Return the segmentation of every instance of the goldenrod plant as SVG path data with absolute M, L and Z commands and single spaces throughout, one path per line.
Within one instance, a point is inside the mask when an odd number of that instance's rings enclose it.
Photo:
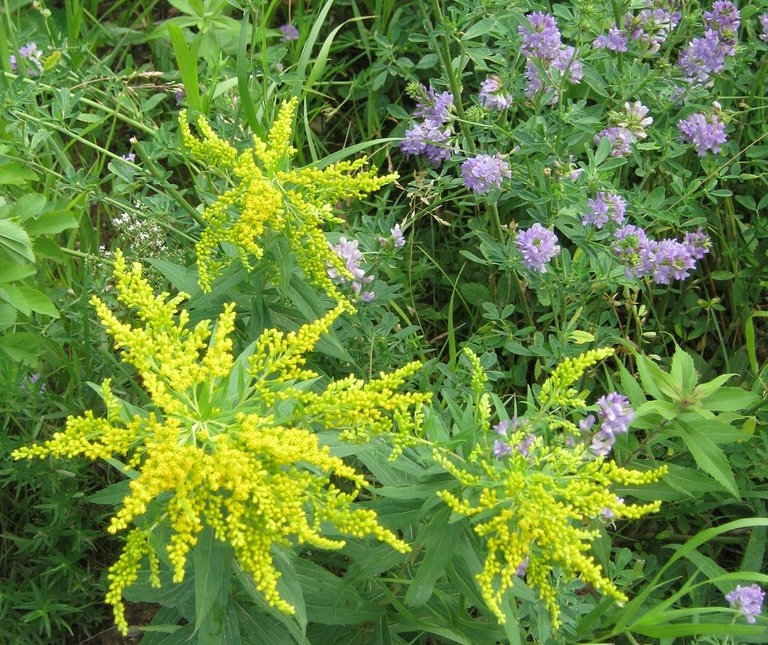
M 297 102 L 295 98 L 283 103 L 265 141 L 254 135 L 252 147 L 241 152 L 218 136 L 203 117 L 196 122 L 201 138 L 194 137 L 189 125 L 186 111 L 182 111 L 179 118 L 183 141 L 193 157 L 210 168 L 229 173 L 235 178 L 236 185 L 223 193 L 203 210 L 202 218 L 206 226 L 196 246 L 200 286 L 205 291 L 210 291 L 212 282 L 229 260 L 219 252 L 220 245 L 226 242 L 234 245 L 244 267 L 251 269 L 253 260 L 262 258 L 267 236 L 272 234 L 287 240 L 308 280 L 337 300 L 347 301 L 329 275 L 329 270 L 351 281 L 356 279 L 342 260 L 328 245 L 323 226 L 344 221 L 333 213 L 337 204 L 366 196 L 398 178 L 396 173 L 379 176 L 376 167 L 366 169 L 367 157 L 340 162 L 324 167 L 291 168 L 291 161 L 296 151 L 291 145 L 292 125 Z
M 558 418 L 586 408 L 585 398 L 572 387 L 586 369 L 613 353 L 613 349 L 595 349 L 561 363 L 541 387 L 539 407 L 522 418 L 505 419 L 491 429 L 489 421 L 490 400 L 485 388 L 486 379 L 477 356 L 468 349 L 476 421 L 494 441 L 479 442 L 460 466 L 455 456 L 436 450 L 433 457 L 458 481 L 460 492 L 441 490 L 437 494 L 456 514 L 472 518 L 475 533 L 485 540 L 487 552 L 482 571 L 476 578 L 484 599 L 501 624 L 508 620 L 501 606 L 504 596 L 518 578 L 533 586 L 550 612 L 554 629 L 561 625 L 556 578 L 578 579 L 621 604 L 628 598 L 606 575 L 588 552 L 600 534 L 599 527 L 618 519 L 636 519 L 659 510 L 660 500 L 644 504 L 627 504 L 611 490 L 616 486 L 649 484 L 658 481 L 666 471 L 665 465 L 643 471 L 620 467 L 603 452 L 606 436 L 626 431 L 632 414 L 620 395 L 602 397 L 598 402 L 599 429 L 593 436 L 607 435 L 589 444 L 594 415 L 577 425 Z M 563 431 L 548 438 L 545 430 L 553 428 Z M 576 428 L 576 435 L 567 434 L 571 427 Z
M 127 466 L 139 472 L 108 528 L 112 534 L 132 527 L 122 554 L 110 570 L 107 602 L 114 607 L 116 624 L 123 634 L 127 629 L 121 593 L 136 580 L 145 555 L 148 559 L 151 583 L 159 586 L 158 559 L 151 537 L 162 526 L 172 529 L 167 551 L 177 584 L 183 580 L 188 557 L 205 525 L 211 527 L 217 539 L 230 543 L 242 568 L 251 574 L 268 605 L 290 614 L 295 608 L 278 594 L 279 574 L 273 562 L 272 547 L 305 544 L 324 549 L 341 549 L 344 539 L 325 537 L 323 527 L 333 526 L 336 534 L 358 537 L 371 536 L 403 553 L 410 547 L 391 531 L 380 525 L 373 510 L 354 507 L 355 499 L 367 483 L 364 477 L 321 444 L 316 431 L 334 429 L 349 437 L 391 432 L 402 438 L 419 434 L 423 407 L 430 395 L 396 392 L 419 367 L 416 362 L 367 382 L 350 377 L 319 388 L 319 376 L 306 366 L 307 354 L 343 311 L 343 304 L 291 334 L 268 328 L 238 359 L 233 354 L 234 304 L 227 304 L 213 327 L 207 319 L 190 328 L 188 311 L 178 308 L 187 295 L 155 295 L 138 262 L 129 267 L 120 251 L 116 252 L 114 278 L 119 301 L 137 314 L 138 325 L 123 322 L 98 296 L 91 301 L 122 359 L 136 369 L 152 404 L 133 414 L 111 391 L 109 378 L 100 387 L 107 414 L 102 418 L 90 411 L 68 418 L 66 428 L 42 444 L 15 450 L 14 458 L 73 457 L 81 455 L 93 460 L 125 457 Z

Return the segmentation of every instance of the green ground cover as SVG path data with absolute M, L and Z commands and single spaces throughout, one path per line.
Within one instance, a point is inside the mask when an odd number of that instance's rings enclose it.
M 0 15 L 0 643 L 313 643 L 759 643 L 768 638 L 764 601 L 768 482 L 768 325 L 766 309 L 768 230 L 768 2 L 644 0 L 462 0 L 364 1 L 146 0 L 130 2 L 2 0 Z

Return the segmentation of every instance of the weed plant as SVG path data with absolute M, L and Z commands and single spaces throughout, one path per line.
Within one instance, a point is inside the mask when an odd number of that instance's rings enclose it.
M 768 1 L 583 0 L 539 3 L 528 0 L 303 1 L 193 0 L 118 2 L 5 0 L 0 7 L 0 504 L 0 642 L 16 643 L 92 642 L 127 630 L 144 644 L 229 643 L 765 642 L 766 534 L 766 274 Z

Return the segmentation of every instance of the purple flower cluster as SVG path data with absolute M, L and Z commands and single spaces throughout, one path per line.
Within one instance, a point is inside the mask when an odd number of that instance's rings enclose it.
M 363 258 L 362 252 L 358 249 L 359 244 L 358 240 L 347 240 L 345 237 L 341 237 L 339 243 L 331 247 L 340 259 L 344 261 L 346 268 L 353 277 L 351 284 L 352 290 L 355 294 L 359 295 L 361 300 L 365 302 L 371 302 L 375 297 L 374 291 L 362 291 L 363 285 L 368 284 L 374 280 L 374 276 L 366 276 L 365 271 L 361 266 L 361 262 Z M 341 283 L 346 283 L 349 279 L 334 267 L 329 267 L 327 271 L 329 277 Z
M 608 34 L 602 34 L 593 41 L 593 47 L 597 49 L 606 49 L 619 52 L 627 52 L 628 38 L 624 31 L 620 30 L 614 23 L 609 30 Z
M 611 126 L 604 129 L 594 136 L 594 143 L 598 146 L 605 137 L 611 142 L 612 146 L 610 154 L 613 157 L 623 157 L 630 153 L 630 146 L 636 141 L 630 129 L 622 126 Z
M 521 48 L 522 53 L 528 58 L 535 58 L 550 61 L 557 57 L 561 48 L 561 36 L 554 16 L 541 12 L 534 12 L 527 16 L 531 26 L 530 30 L 523 26 L 518 27 L 518 31 L 523 37 L 523 42 Z
M 595 145 L 599 145 L 605 137 L 611 142 L 610 156 L 615 157 L 623 157 L 630 153 L 632 144 L 638 139 L 645 139 L 647 135 L 644 129 L 653 123 L 653 118 L 648 115 L 649 109 L 638 100 L 633 103 L 625 102 L 623 113 L 614 113 L 612 119 L 613 125 L 603 129 L 594 138 Z
M 739 585 L 724 597 L 729 603 L 731 608 L 737 609 L 742 615 L 746 617 L 748 623 L 753 624 L 756 622 L 756 617 L 761 614 L 765 593 L 758 584 L 754 584 L 747 587 L 743 587 Z
M 768 13 L 764 13 L 759 16 L 759 20 L 762 28 L 763 33 L 758 37 L 762 40 L 768 42 Z
M 638 100 L 633 103 L 625 102 L 624 109 L 624 115 L 622 115 L 622 120 L 618 122 L 619 126 L 629 129 L 633 137 L 637 139 L 643 139 L 647 138 L 647 134 L 644 129 L 653 123 L 653 117 L 648 116 L 649 108 L 645 106 Z
M 675 10 L 678 3 L 674 0 L 657 0 L 653 2 L 646 0 L 646 7 L 635 16 L 628 14 L 625 19 L 625 29 L 629 36 L 640 44 L 648 54 L 653 54 L 659 51 L 660 47 L 667 39 L 680 21 L 681 13 Z
M 556 256 L 561 251 L 556 235 L 537 222 L 529 229 L 519 231 L 514 242 L 523 256 L 522 261 L 528 267 L 541 273 L 546 273 L 546 264 Z
M 290 41 L 294 41 L 299 40 L 300 34 L 296 26 L 292 24 L 285 24 L 279 28 L 282 33 L 282 38 L 280 39 L 284 42 Z
M 595 199 L 587 198 L 587 205 L 589 209 L 582 217 L 582 223 L 585 225 L 591 225 L 600 230 L 607 222 L 612 221 L 617 224 L 623 223 L 626 211 L 626 201 L 618 194 L 602 192 L 597 192 Z
M 627 397 L 614 392 L 600 398 L 597 403 L 598 407 L 598 417 L 601 422 L 598 432 L 593 436 L 590 451 L 597 456 L 606 456 L 610 451 L 614 443 L 617 434 L 626 433 L 634 414 Z M 595 418 L 590 414 L 593 424 Z M 587 426 L 587 429 L 591 428 L 591 424 Z
M 479 100 L 480 104 L 490 109 L 502 111 L 511 106 L 513 100 L 511 95 L 503 91 L 501 80 L 495 76 L 489 76 L 486 80 L 482 82 L 479 94 Z
M 696 232 L 686 234 L 683 242 L 671 239 L 654 240 L 648 237 L 644 230 L 633 225 L 627 225 L 616 230 L 612 249 L 625 266 L 625 274 L 629 277 L 651 276 L 655 283 L 667 285 L 673 280 L 682 280 L 688 277 L 691 270 L 695 268 L 696 261 L 702 258 L 709 251 L 710 239 L 700 228 Z
M 703 113 L 696 113 L 678 122 L 677 126 L 683 143 L 694 143 L 698 156 L 703 157 L 710 151 L 716 154 L 720 151 L 720 146 L 726 143 L 725 126 L 715 115 L 708 116 Z
M 540 92 L 554 92 L 553 83 L 567 75 L 568 81 L 577 85 L 583 77 L 583 67 L 581 61 L 576 58 L 576 53 L 574 47 L 561 45 L 561 36 L 555 18 L 542 12 L 534 12 L 527 16 L 530 23 L 530 28 L 521 26 L 517 29 L 523 37 L 521 50 L 527 59 L 525 74 L 527 85 L 525 95 L 531 100 Z M 534 60 L 538 61 L 545 71 L 545 78 L 542 78 Z M 559 96 L 556 92 L 551 100 L 552 105 L 559 100 Z
M 500 421 L 497 425 L 493 426 L 495 432 L 505 439 L 507 438 L 510 427 L 515 431 L 520 427 L 520 423 L 515 416 L 510 420 Z M 513 447 L 508 442 L 501 439 L 494 440 L 493 449 L 494 456 L 498 459 L 511 455 L 513 452 Z M 535 441 L 535 435 L 530 433 L 525 435 L 519 443 L 514 448 L 518 452 L 524 457 L 528 457 Z
M 21 58 L 33 64 L 27 66 L 28 76 L 36 76 L 43 73 L 43 66 L 40 59 L 43 53 L 43 52 L 37 49 L 36 43 L 31 42 L 19 48 L 19 54 Z M 12 71 L 16 73 L 18 64 L 15 55 L 10 55 L 10 63 Z
M 401 150 L 407 155 L 425 155 L 438 169 L 443 162 L 452 156 L 453 147 L 450 143 L 453 132 L 451 111 L 454 103 L 454 96 L 448 91 L 438 94 L 431 88 L 427 89 L 420 86 L 420 96 L 414 116 L 423 120 L 414 122 L 411 128 L 406 131 L 405 138 L 400 144 Z
M 403 233 L 398 222 L 394 227 L 390 229 L 391 238 L 396 249 L 402 248 L 406 243 Z
M 703 12 L 705 23 L 705 32 L 703 37 L 693 39 L 681 53 L 678 63 L 685 76 L 693 83 L 702 85 L 708 83 L 712 74 L 720 73 L 724 66 L 726 57 L 735 55 L 736 36 L 740 25 L 740 13 L 732 2 L 719 0 L 713 3 L 712 11 Z
M 511 177 L 511 172 L 508 164 L 498 152 L 496 155 L 481 154 L 466 160 L 461 167 L 465 185 L 470 189 L 479 194 L 487 194 L 493 186 L 500 188 L 505 178 Z

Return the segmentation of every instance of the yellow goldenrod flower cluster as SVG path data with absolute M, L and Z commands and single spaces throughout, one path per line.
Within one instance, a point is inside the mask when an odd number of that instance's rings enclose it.
M 290 168 L 290 161 L 296 151 L 290 144 L 292 122 L 297 103 L 295 98 L 282 104 L 277 118 L 270 130 L 266 142 L 254 136 L 252 148 L 240 152 L 219 137 L 202 116 L 197 123 L 200 139 L 192 134 L 185 110 L 180 113 L 180 124 L 183 141 L 195 158 L 213 168 L 232 174 L 236 181 L 235 187 L 224 192 L 203 211 L 202 217 L 207 226 L 196 246 L 201 289 L 209 291 L 213 280 L 228 261 L 218 252 L 221 244 L 227 242 L 235 247 L 244 266 L 251 270 L 251 256 L 260 259 L 263 255 L 267 235 L 277 236 L 287 240 L 308 280 L 338 300 L 345 301 L 344 297 L 328 275 L 329 268 L 350 280 L 354 278 L 345 264 L 329 246 L 323 231 L 324 223 L 343 221 L 333 215 L 334 206 L 340 202 L 365 196 L 396 179 L 395 173 L 378 177 L 376 168 L 365 169 L 367 158 L 340 162 L 321 169 L 316 167 Z
M 91 301 L 123 359 L 135 367 L 152 403 L 140 413 L 124 404 L 111 392 L 109 380 L 101 386 L 107 417 L 96 417 L 92 411 L 67 420 L 66 428 L 45 443 L 16 450 L 14 458 L 85 456 L 90 459 L 122 457 L 139 473 L 108 528 L 113 534 L 134 525 L 120 558 L 110 570 L 107 601 L 115 607 L 116 624 L 124 634 L 127 627 L 121 603 L 122 591 L 136 580 L 144 556 L 148 558 L 152 583 L 159 584 L 158 559 L 148 539 L 160 523 L 171 528 L 167 550 L 176 583 L 184 578 L 188 555 L 206 524 L 212 528 L 217 539 L 230 542 L 243 568 L 251 573 L 269 605 L 291 614 L 295 609 L 279 595 L 271 548 L 275 545 L 307 544 L 326 549 L 342 548 L 344 540 L 323 536 L 322 525 L 332 524 L 338 534 L 358 537 L 372 536 L 403 553 L 410 548 L 392 532 L 379 525 L 375 512 L 353 507 L 366 479 L 320 444 L 317 430 L 340 430 L 345 437 L 392 431 L 397 437 L 418 434 L 427 395 L 396 392 L 418 368 L 416 362 L 368 382 L 350 378 L 319 388 L 317 374 L 306 368 L 306 355 L 344 309 L 342 304 L 319 320 L 288 334 L 272 329 L 265 331 L 250 354 L 234 358 L 230 336 L 235 324 L 234 305 L 226 305 L 212 332 L 210 320 L 188 328 L 189 312 L 176 310 L 186 296 L 154 295 L 137 262 L 129 268 L 119 250 L 115 258 L 115 283 L 119 301 L 137 315 L 137 326 L 124 322 L 97 297 Z M 225 159 L 229 153 L 223 146 L 211 153 Z
M 614 348 L 605 347 L 587 351 L 574 358 L 568 358 L 564 360 L 555 368 L 550 376 L 542 385 L 539 398 L 543 407 L 567 406 L 582 408 L 586 407 L 586 402 L 572 386 L 588 368 L 614 354 Z
M 551 614 L 555 629 L 560 625 L 556 586 L 557 575 L 567 580 L 577 578 L 592 585 L 595 590 L 619 602 L 626 602 L 626 596 L 608 579 L 589 552 L 593 540 L 599 537 L 599 527 L 609 521 L 625 518 L 636 519 L 659 509 L 660 501 L 639 505 L 627 504 L 610 489 L 614 486 L 643 485 L 658 481 L 666 471 L 665 466 L 646 471 L 626 469 L 602 457 L 595 457 L 583 442 L 572 442 L 570 446 L 554 436 L 550 442 L 529 432 L 537 425 L 554 426 L 546 421 L 551 413 L 544 410 L 553 405 L 578 410 L 587 405 L 571 386 L 589 366 L 611 354 L 613 350 L 594 350 L 558 365 L 542 389 L 542 410 L 531 419 L 515 420 L 494 427 L 504 440 L 496 440 L 494 447 L 495 459 L 485 450 L 473 449 L 464 462 L 458 465 L 455 456 L 436 451 L 434 457 L 456 480 L 460 491 L 442 490 L 437 494 L 455 513 L 472 519 L 476 534 L 485 540 L 487 554 L 482 572 L 476 577 L 483 597 L 500 622 L 506 622 L 501 606 L 504 595 L 518 577 L 524 576 L 528 584 L 535 588 Z M 471 354 L 473 389 L 481 383 L 476 373 L 480 362 Z M 558 424 L 569 430 L 576 425 Z M 510 426 L 515 429 L 507 435 Z

